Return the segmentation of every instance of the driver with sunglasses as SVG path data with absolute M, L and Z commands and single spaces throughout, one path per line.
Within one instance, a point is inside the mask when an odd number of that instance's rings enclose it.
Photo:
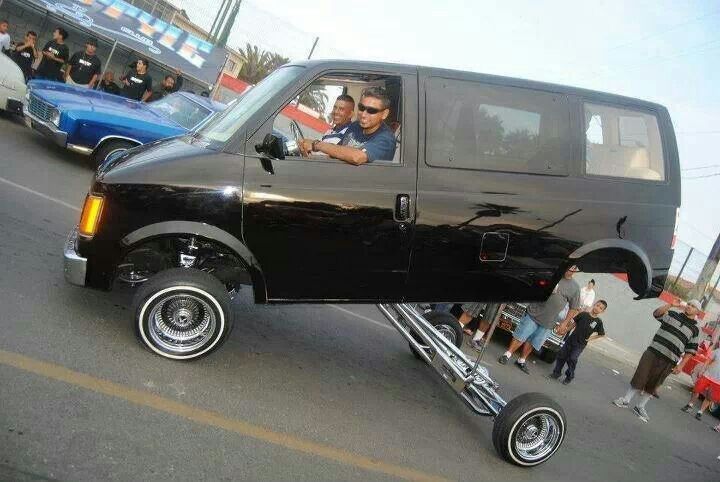
M 390 98 L 383 87 L 371 87 L 363 91 L 358 107 L 357 121 L 351 123 L 338 145 L 318 140 L 303 139 L 298 143 L 303 156 L 307 157 L 313 152 L 321 152 L 333 158 L 355 165 L 359 165 L 378 160 L 393 160 L 396 144 L 395 138 L 391 130 L 384 122 L 389 115 Z

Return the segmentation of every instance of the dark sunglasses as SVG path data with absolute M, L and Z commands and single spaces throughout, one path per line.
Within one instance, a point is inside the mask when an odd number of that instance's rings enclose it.
M 358 105 L 358 110 L 362 112 L 367 111 L 369 114 L 374 115 L 386 109 L 380 109 L 372 107 L 365 106 L 364 104 L 360 103 Z

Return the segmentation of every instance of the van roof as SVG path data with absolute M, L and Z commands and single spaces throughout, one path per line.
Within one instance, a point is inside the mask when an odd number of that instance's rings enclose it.
M 563 93 L 569 95 L 573 95 L 620 104 L 629 104 L 655 110 L 668 111 L 663 105 L 645 100 L 605 92 L 545 82 L 495 75 L 441 68 L 404 64 L 335 59 L 327 60 L 310 60 L 293 62 L 288 65 L 304 66 L 310 68 L 326 67 L 337 68 L 361 68 L 369 70 L 393 70 L 399 73 L 415 74 L 419 72 L 424 72 L 428 75 L 441 77 L 445 76 L 462 80 L 475 81 Z

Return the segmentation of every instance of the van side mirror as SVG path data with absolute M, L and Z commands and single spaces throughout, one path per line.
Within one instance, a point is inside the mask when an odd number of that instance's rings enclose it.
M 265 154 L 273 159 L 285 159 L 285 153 L 284 144 L 281 138 L 269 133 L 264 138 L 262 144 L 255 144 L 256 152 Z

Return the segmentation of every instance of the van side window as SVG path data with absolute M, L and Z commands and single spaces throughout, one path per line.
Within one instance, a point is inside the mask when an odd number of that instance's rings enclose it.
M 566 99 L 561 95 L 519 88 L 491 85 L 474 82 L 439 78 L 431 78 L 427 85 L 427 163 L 432 166 L 492 170 L 523 173 L 566 174 L 571 150 L 569 135 L 569 109 Z
M 363 150 L 367 156 L 368 162 L 389 163 L 401 163 L 402 79 L 398 76 L 364 73 L 331 73 L 316 79 L 281 110 L 273 120 L 273 133 L 284 140 L 287 150 L 286 155 L 297 159 L 324 160 L 333 161 L 332 157 L 320 151 L 303 153 L 299 147 L 301 140 L 316 140 L 326 143 Z M 386 109 L 381 108 L 384 104 L 377 97 L 374 104 L 368 99 L 369 108 L 363 104 L 363 94 L 369 92 L 385 96 L 387 103 Z M 374 116 L 370 119 L 374 125 L 371 130 L 360 124 L 360 116 Z M 376 106 L 381 110 L 376 113 Z
M 657 119 L 654 115 L 645 112 L 586 103 L 584 107 L 586 139 L 586 174 L 658 181 L 665 179 L 663 149 Z

